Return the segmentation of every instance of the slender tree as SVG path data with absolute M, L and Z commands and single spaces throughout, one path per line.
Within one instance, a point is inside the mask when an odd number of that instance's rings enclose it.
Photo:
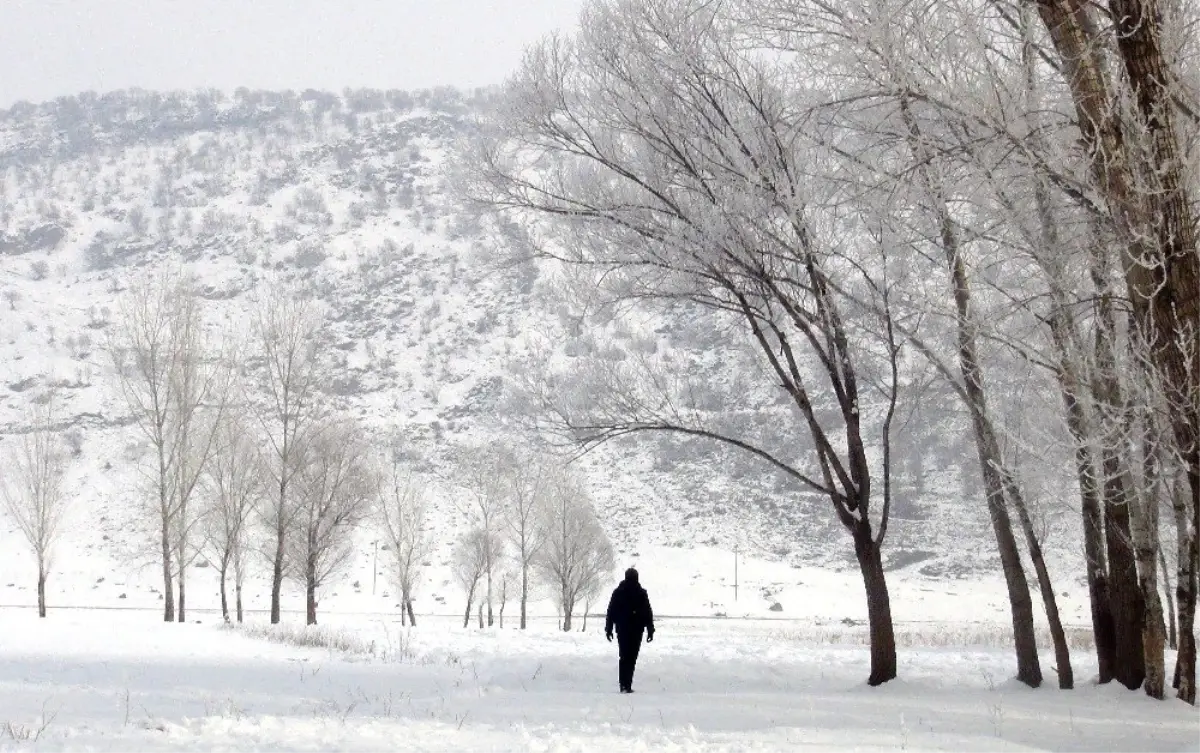
M 379 492 L 379 480 L 370 463 L 367 445 L 362 439 L 362 428 L 348 421 L 326 419 L 321 423 L 308 426 L 306 462 L 295 477 L 295 497 L 296 513 L 286 537 L 288 567 L 284 570 L 303 585 L 306 598 L 306 619 L 309 626 L 317 623 L 318 593 L 330 577 L 344 570 L 354 556 L 354 532 L 367 518 Z
M 388 548 L 398 589 L 400 593 L 401 625 L 406 620 L 415 627 L 415 616 L 412 604 L 414 591 L 419 581 L 422 568 L 431 551 L 432 542 L 427 522 L 427 492 L 425 486 L 401 467 L 398 457 L 393 453 L 376 502 L 375 513 L 376 523 Z
M 31 549 L 37 567 L 37 596 L 39 617 L 46 618 L 46 585 L 53 566 L 55 550 L 69 506 L 64 490 L 64 483 L 69 464 L 69 455 L 56 425 L 54 395 L 47 395 L 44 402 L 36 403 L 27 410 L 25 429 L 13 438 L 13 445 L 5 453 L 5 473 L 0 479 L 0 490 L 5 510 Z
M 556 604 L 562 616 L 562 631 L 569 632 L 572 628 L 572 620 L 577 606 L 594 595 L 611 576 L 615 566 L 613 550 L 584 489 L 575 479 L 564 475 L 557 480 L 543 509 L 547 539 L 535 561 L 537 572 L 542 582 L 554 595 Z
M 230 621 L 227 582 L 230 573 L 234 576 L 236 621 L 242 622 L 242 591 L 244 570 L 251 526 L 262 490 L 262 474 L 257 446 L 243 421 L 228 414 L 222 422 L 217 438 L 216 448 L 203 480 L 209 502 L 204 515 L 204 525 L 206 548 L 217 565 L 222 616 L 226 623 Z
M 316 301 L 297 290 L 276 285 L 257 302 L 252 323 L 257 347 L 262 355 L 262 363 L 257 372 L 258 387 L 264 403 L 256 412 L 265 440 L 263 467 L 269 489 L 264 495 L 260 507 L 260 517 L 271 538 L 266 553 L 271 569 L 271 596 L 270 619 L 272 624 L 279 623 L 282 585 L 285 573 L 287 536 L 301 510 L 292 488 L 294 480 L 310 461 L 304 439 L 313 435 L 309 427 L 320 421 L 327 411 L 319 387 L 318 349 L 324 324 L 323 314 Z

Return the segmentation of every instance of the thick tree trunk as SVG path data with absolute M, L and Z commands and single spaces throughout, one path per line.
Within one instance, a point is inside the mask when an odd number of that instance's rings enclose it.
M 226 564 L 222 564 L 219 571 L 219 584 L 220 602 L 223 621 L 229 624 L 230 620 L 228 607 L 227 594 L 227 573 L 228 567 Z
M 161 535 L 162 563 L 162 573 L 164 580 L 164 622 L 173 622 L 175 618 L 174 591 L 174 584 L 171 571 L 172 557 L 172 552 L 169 535 L 169 524 L 164 520 Z
M 1114 621 L 1116 646 L 1114 672 L 1115 679 L 1130 689 L 1139 689 L 1145 677 L 1144 649 L 1142 639 L 1142 622 L 1144 618 L 1144 607 L 1139 590 L 1136 563 L 1132 546 L 1129 515 L 1130 499 L 1125 478 L 1120 469 L 1116 451 L 1104 450 L 1106 475 L 1117 473 L 1116 477 L 1107 477 L 1105 485 L 1105 535 L 1109 564 L 1109 595 Z
M 1175 608 L 1174 594 L 1172 590 L 1168 565 L 1160 542 L 1158 557 L 1159 568 L 1163 582 L 1163 592 L 1167 606 L 1167 613 L 1165 617 L 1168 634 L 1168 647 L 1172 650 L 1177 650 L 1178 646 L 1177 639 L 1177 620 Z
M 475 589 L 473 586 L 468 593 L 467 596 L 466 606 L 464 615 L 463 628 L 466 629 L 469 625 L 470 619 L 472 612 L 473 600 Z
M 185 570 L 182 557 L 179 560 L 179 571 L 177 579 L 178 586 L 177 623 L 185 623 L 185 617 L 186 590 L 185 581 Z
M 564 632 L 569 632 L 571 629 L 572 620 L 573 604 L 564 592 L 562 599 L 563 615 L 563 623 L 562 628 Z
M 863 579 L 867 600 L 871 658 L 871 664 L 868 682 L 869 686 L 878 686 L 897 677 L 897 660 L 894 627 L 890 605 L 890 598 L 880 548 L 874 543 L 869 524 L 861 526 L 853 533 L 856 557 Z
M 527 611 L 528 589 L 528 565 L 524 562 L 522 563 L 520 605 L 520 629 L 525 630 L 527 626 Z
M 285 534 L 283 526 L 276 529 L 276 548 L 273 559 L 270 616 L 270 624 L 279 624 L 281 615 L 281 596 L 283 577 Z
M 406 597 L 404 602 L 407 612 L 410 626 L 415 627 L 416 625 L 415 616 L 411 598 Z
M 39 569 L 37 585 L 38 610 L 39 618 L 44 618 L 47 616 L 46 603 L 46 590 L 47 574 L 44 565 L 39 562 Z
M 310 564 L 307 568 L 306 577 L 306 617 L 308 625 L 317 625 L 317 608 L 318 604 L 316 596 L 317 589 L 316 576 L 314 566 Z
M 1142 629 L 1143 661 L 1145 672 L 1143 687 L 1146 694 L 1161 701 L 1165 696 L 1165 649 L 1166 639 L 1162 605 L 1158 590 L 1157 557 L 1159 550 L 1159 511 L 1162 483 L 1157 445 L 1157 428 L 1148 409 L 1143 416 L 1143 430 L 1142 451 L 1143 456 L 1142 491 L 1133 498 L 1136 504 L 1131 511 L 1131 530 L 1135 552 L 1140 598 L 1143 606 Z M 1149 391 L 1144 391 L 1145 402 L 1150 404 Z
M 487 576 L 487 589 L 486 600 L 487 622 L 487 627 L 492 627 L 494 623 L 493 612 L 493 588 L 491 566 L 489 565 Z
M 1197 566 L 1196 546 L 1197 542 L 1196 529 L 1189 524 L 1188 486 L 1181 479 L 1174 484 L 1172 499 L 1177 537 L 1177 563 L 1176 599 L 1178 614 L 1178 649 L 1173 687 L 1177 688 L 1177 696 L 1189 703 L 1195 703 L 1196 644 L 1194 630 L 1196 604 Z

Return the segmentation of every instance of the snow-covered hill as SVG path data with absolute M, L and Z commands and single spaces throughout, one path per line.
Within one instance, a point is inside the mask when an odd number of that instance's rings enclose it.
M 268 279 L 299 281 L 327 304 L 332 323 L 326 390 L 338 406 L 381 432 L 401 432 L 411 462 L 426 471 L 444 471 L 456 447 L 501 440 L 520 430 L 504 385 L 533 331 L 548 336 L 565 357 L 599 348 L 672 354 L 713 384 L 730 380 L 717 337 L 699 321 L 658 319 L 652 328 L 612 320 L 597 335 L 548 284 L 555 270 L 545 262 L 508 263 L 507 248 L 524 243 L 524 231 L 513 223 L 477 216 L 456 199 L 447 182 L 487 94 L 434 91 L 159 93 L 134 91 L 72 97 L 0 111 L 0 437 L 17 429 L 21 409 L 34 394 L 55 386 L 77 455 L 70 477 L 73 517 L 50 589 L 51 601 L 101 604 L 152 603 L 157 597 L 152 557 L 137 517 L 135 463 L 142 450 L 114 388 L 103 345 L 119 295 L 140 277 L 180 261 L 200 279 L 205 297 L 219 318 L 242 322 L 252 293 Z M 622 440 L 579 459 L 621 562 L 646 561 L 648 551 L 740 551 L 753 561 L 842 569 L 852 564 L 848 543 L 824 501 L 751 459 L 724 448 L 663 436 Z M 942 578 L 994 570 L 992 546 L 963 422 L 950 400 L 931 387 L 920 411 L 907 417 L 897 437 L 900 468 L 887 558 L 916 577 Z M 0 603 L 32 601 L 21 542 L 8 522 L 0 523 Z M 451 499 L 441 498 L 435 516 L 439 546 L 423 597 L 458 603 L 445 569 L 458 520 Z M 372 536 L 364 531 L 359 561 L 335 593 L 362 593 L 371 588 Z M 1070 509 L 1048 506 L 1044 518 L 1066 553 L 1072 537 Z M 767 390 L 757 420 L 765 427 L 780 405 Z M 785 574 L 773 576 L 776 592 L 792 585 Z M 200 584 L 191 589 L 203 602 L 211 590 Z M 729 573 L 696 573 L 714 582 Z M 721 611 L 710 601 L 693 610 Z M 1070 580 L 1083 571 L 1071 560 Z

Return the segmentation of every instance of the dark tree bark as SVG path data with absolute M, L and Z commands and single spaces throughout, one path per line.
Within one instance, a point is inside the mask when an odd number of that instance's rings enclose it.
M 1092 15 L 1094 9 L 1079 0 L 1027 0 L 1034 3 L 1055 47 L 1072 96 L 1082 141 L 1089 154 L 1094 182 L 1105 200 L 1123 249 L 1123 270 L 1133 315 L 1141 339 L 1150 344 L 1150 357 L 1171 409 L 1170 420 L 1190 488 L 1187 513 L 1194 525 L 1200 525 L 1200 349 L 1194 346 L 1200 327 L 1200 258 L 1196 245 L 1196 220 L 1173 120 L 1176 108 L 1168 88 L 1174 81 L 1164 57 L 1162 39 L 1162 10 L 1158 0 L 1109 0 L 1109 12 L 1115 28 L 1116 57 L 1124 69 L 1136 106 L 1135 115 L 1123 106 L 1106 66 L 1111 53 Z M 1182 628 L 1183 613 L 1194 613 L 1194 605 L 1180 601 L 1180 698 L 1195 705 L 1195 637 Z M 1142 179 L 1150 182 L 1154 203 L 1138 189 Z M 1194 601 L 1196 593 L 1189 583 L 1186 592 L 1176 593 Z
M 284 572 L 283 568 L 285 552 L 285 527 L 280 523 L 275 531 L 276 537 L 276 546 L 272 568 L 271 604 L 270 609 L 270 624 L 279 624 L 281 614 L 281 595 Z M 283 491 L 281 490 L 280 506 L 284 504 L 282 497 Z
M 221 564 L 219 572 L 219 588 L 222 617 L 224 622 L 229 623 L 230 621 L 227 596 L 227 586 L 226 588 L 228 566 L 227 561 Z
M 164 580 L 164 622 L 173 622 L 175 618 L 174 583 L 171 570 L 172 554 L 168 525 L 164 522 L 161 534 L 162 564 L 162 573 Z
M 240 581 L 235 584 L 235 599 L 236 619 L 239 624 L 243 622 L 244 616 L 243 612 L 242 593 L 242 585 Z
M 178 584 L 178 592 L 177 619 L 178 623 L 185 623 L 185 617 L 186 590 L 185 581 L 185 568 L 181 559 L 179 565 L 179 573 L 177 578 Z
M 316 596 L 317 588 L 317 581 L 315 567 L 315 563 L 310 562 L 306 569 L 306 616 L 308 625 L 317 625 L 317 608 L 318 604 Z
M 47 616 L 46 605 L 46 590 L 47 574 L 44 566 L 39 562 L 39 569 L 37 585 L 38 610 L 39 618 L 44 618 Z
M 416 623 L 415 616 L 412 604 L 412 600 L 409 598 L 405 598 L 404 604 L 407 611 L 409 621 L 409 625 L 415 627 Z
M 1167 611 L 1165 618 L 1167 633 L 1168 647 L 1172 650 L 1177 650 L 1177 621 L 1174 597 L 1170 580 L 1170 575 L 1165 556 L 1160 543 L 1158 554 L 1159 569 L 1163 580 L 1163 590 L 1167 606 Z

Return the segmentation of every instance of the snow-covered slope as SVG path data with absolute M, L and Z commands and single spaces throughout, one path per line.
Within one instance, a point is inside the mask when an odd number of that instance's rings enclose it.
M 337 405 L 378 431 L 401 432 L 411 461 L 426 471 L 444 471 L 455 447 L 499 440 L 519 430 L 504 385 L 531 332 L 548 335 L 565 356 L 595 348 L 674 354 L 715 383 L 730 378 L 715 337 L 702 322 L 659 320 L 652 330 L 616 321 L 596 335 L 547 284 L 554 270 L 544 263 L 501 264 L 525 233 L 519 226 L 469 212 L 448 188 L 448 176 L 486 94 L 439 91 L 266 92 L 84 95 L 0 111 L 0 439 L 18 428 L 20 410 L 33 395 L 55 386 L 78 455 L 70 476 L 73 516 L 51 585 L 51 600 L 111 605 L 152 603 L 158 598 L 150 548 L 137 515 L 139 442 L 116 393 L 102 345 L 119 295 L 138 278 L 179 262 L 197 275 L 216 317 L 242 322 L 252 293 L 270 278 L 298 281 L 326 302 L 332 322 L 326 390 Z M 623 440 L 580 459 L 603 520 L 624 562 L 646 562 L 649 552 L 711 550 L 730 561 L 735 548 L 751 561 L 843 568 L 852 563 L 848 542 L 823 500 L 791 484 L 757 461 L 720 447 L 662 436 Z M 992 545 L 962 422 L 948 398 L 931 388 L 924 411 L 907 419 L 898 435 L 900 466 L 888 558 L 914 575 L 936 578 L 993 570 Z M 32 598 L 21 542 L 8 521 L 0 523 L 0 603 L 28 603 Z M 445 566 L 459 520 L 448 496 L 436 502 L 437 549 L 424 598 L 458 603 Z M 369 592 L 374 546 L 364 531 L 359 561 L 328 599 Z M 193 591 L 204 605 L 212 591 L 202 561 Z M 764 383 L 761 419 L 778 410 L 778 400 Z M 1067 528 L 1068 510 L 1047 510 L 1047 525 Z M 721 611 L 711 603 L 679 602 L 680 611 Z M 775 578 L 778 590 L 793 586 L 786 572 Z M 730 573 L 697 572 L 712 584 Z

